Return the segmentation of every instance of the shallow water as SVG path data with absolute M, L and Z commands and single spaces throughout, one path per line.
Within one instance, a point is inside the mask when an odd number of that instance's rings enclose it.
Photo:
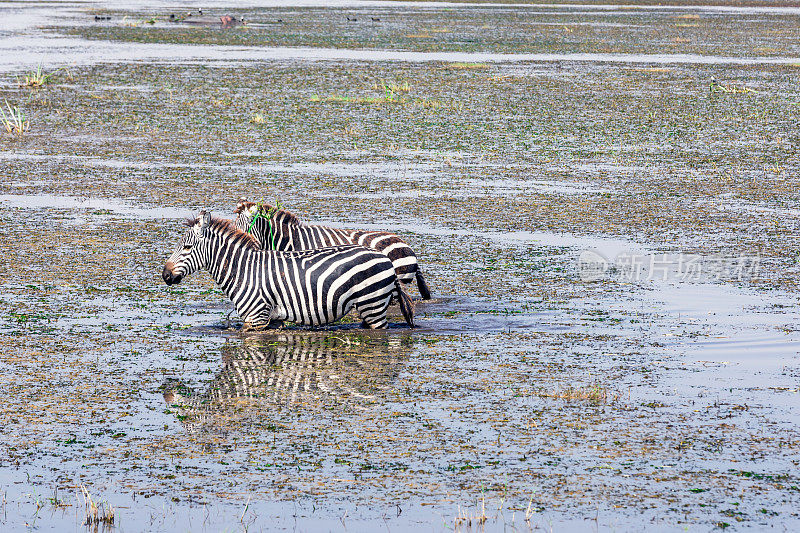
M 0 202 L 8 208 L 23 209 L 54 209 L 92 211 L 96 214 L 109 214 L 139 218 L 154 219 L 171 219 L 187 217 L 191 211 L 165 208 L 145 208 L 132 206 L 123 201 L 111 199 L 93 198 L 75 198 L 66 196 L 46 195 L 15 195 L 5 194 L 0 196 Z
M 32 129 L 20 138 L 0 135 L 4 181 L 0 188 L 0 235 L 11 244 L 0 267 L 0 436 L 1 526 L 6 529 L 84 529 L 80 487 L 117 508 L 116 530 L 237 529 L 457 530 L 758 529 L 798 527 L 798 335 L 797 162 L 786 122 L 796 110 L 797 7 L 405 4 L 377 2 L 327 4 L 203 3 L 205 12 L 233 12 L 253 20 L 252 28 L 232 31 L 169 24 L 166 15 L 188 9 L 157 1 L 118 6 L 102 2 L 51 8 L 2 3 L 2 25 L 0 100 L 24 107 Z M 395 308 L 387 332 L 362 331 L 351 318 L 331 327 L 241 334 L 227 299 L 204 273 L 168 289 L 159 278 L 163 263 L 185 230 L 179 219 L 204 207 L 227 217 L 240 196 L 282 202 L 303 219 L 332 225 L 396 231 L 415 248 L 435 299 L 415 302 L 418 329 L 407 329 Z M 39 90 L 20 86 L 20 78 L 41 60 L 45 71 L 70 63 Z M 714 263 L 759 257 L 759 268 L 716 275 Z M 678 265 L 697 258 L 700 272 L 683 278 Z M 385 84 L 405 82 L 409 88 L 387 99 Z M 629 277 L 624 260 L 642 261 L 638 277 Z M 710 91 L 710 77 L 740 92 Z M 94 22 L 94 12 L 111 15 L 110 22 Z
M 732 57 L 692 54 L 644 54 L 576 53 L 501 54 L 491 53 L 389 51 L 385 50 L 356 50 L 292 47 L 254 48 L 250 47 L 143 44 L 98 43 L 90 40 L 52 36 L 36 38 L 0 38 L 0 52 L 5 60 L 0 61 L 0 72 L 35 69 L 40 63 L 53 68 L 62 66 L 89 65 L 104 62 L 174 62 L 177 56 L 184 63 L 209 62 L 218 61 L 221 67 L 232 68 L 238 63 L 268 61 L 363 61 L 467 63 L 471 62 L 502 63 L 542 62 L 609 63 L 659 65 L 800 65 L 800 57 Z
M 50 67 L 88 65 L 105 62 L 180 61 L 187 62 L 214 61 L 227 68 L 242 62 L 267 61 L 349 61 L 518 63 L 523 62 L 560 62 L 671 65 L 791 65 L 800 63 L 800 56 L 775 56 L 674 53 L 511 53 L 361 49 L 351 50 L 337 48 L 293 46 L 198 46 L 175 43 L 168 45 L 156 43 L 122 43 L 75 38 L 36 30 L 49 24 L 58 27 L 89 22 L 87 13 L 65 2 L 39 9 L 12 3 L 0 4 L 5 16 L 1 17 L 0 31 L 11 33 L 0 38 L 0 72 L 33 69 L 40 65 Z M 666 12 L 735 16 L 790 17 L 798 15 L 798 8 L 777 6 L 634 6 L 602 5 L 598 6 L 530 4 L 475 4 L 368 2 L 345 2 L 340 6 L 368 13 L 381 12 L 401 15 L 416 12 L 437 12 L 444 13 L 455 8 L 479 13 L 510 14 L 532 17 L 539 15 L 569 17 L 602 17 L 610 13 L 618 17 L 643 16 L 662 16 Z M 237 6 L 238 9 L 269 10 L 311 7 L 322 9 L 323 5 L 315 2 L 286 5 L 256 2 Z M 155 12 L 175 9 L 170 4 L 144 2 L 122 7 L 129 12 Z M 115 18 L 105 26 L 138 26 L 143 24 L 142 19 Z M 96 2 L 92 8 L 99 11 L 119 8 L 116 4 Z M 181 26 L 159 21 L 153 28 L 174 29 Z M 628 20 L 619 28 L 633 28 Z M 254 22 L 253 29 L 265 26 Z M 223 8 L 225 4 L 219 3 L 217 9 Z

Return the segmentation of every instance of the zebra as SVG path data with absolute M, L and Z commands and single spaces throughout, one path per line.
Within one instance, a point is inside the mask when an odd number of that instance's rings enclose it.
M 232 301 L 239 315 L 244 321 L 243 330 L 267 328 L 274 319 L 280 327 L 285 320 L 301 325 L 319 326 L 337 321 L 354 308 L 367 328 L 380 329 L 387 328 L 386 312 L 393 295 L 398 298 L 403 316 L 410 327 L 414 326 L 412 301 L 397 278 L 392 263 L 385 255 L 362 246 L 352 245 L 291 252 L 263 250 L 253 236 L 236 228 L 232 221 L 211 216 L 210 212 L 202 211 L 199 217 L 187 221 L 188 228 L 180 244 L 167 261 L 161 276 L 167 285 L 177 284 L 185 277 L 201 269 L 207 270 L 214 280 Z
M 276 334 L 254 335 L 226 343 L 222 348 L 222 365 L 202 392 L 197 392 L 177 380 L 168 380 L 162 388 L 165 404 L 175 408 L 187 431 L 216 430 L 250 422 L 263 423 L 263 416 L 257 416 L 261 407 L 274 414 L 276 408 L 300 405 L 334 405 L 363 411 L 381 399 L 399 374 L 413 342 L 410 336 L 387 335 L 378 331 L 368 337 L 363 333 L 341 332 L 282 332 Z
M 241 197 L 235 210 L 237 217 L 235 221 L 236 227 L 254 235 L 264 248 L 287 251 L 312 249 L 338 245 L 357 244 L 379 251 L 389 257 L 401 282 L 410 284 L 415 278 L 421 297 L 426 300 L 431 299 L 431 293 L 423 277 L 414 251 L 397 235 L 387 232 L 352 230 L 303 223 L 291 212 L 265 204 L 251 202 Z

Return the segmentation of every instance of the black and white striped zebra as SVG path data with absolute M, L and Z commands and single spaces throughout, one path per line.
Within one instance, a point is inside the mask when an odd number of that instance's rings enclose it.
M 391 262 L 385 255 L 365 247 L 352 245 L 293 252 L 263 250 L 253 236 L 237 229 L 231 221 L 213 217 L 202 211 L 200 217 L 187 222 L 189 229 L 163 269 L 162 276 L 167 285 L 177 284 L 185 277 L 201 269 L 207 270 L 214 280 L 232 301 L 246 329 L 268 327 L 271 321 L 288 321 L 302 325 L 318 326 L 338 321 L 354 307 L 366 326 L 375 330 L 387 327 L 386 312 L 393 295 L 398 298 L 405 321 L 413 328 L 413 309 L 411 300 L 398 280 Z
M 241 198 L 236 209 L 236 227 L 254 235 L 264 248 L 284 251 L 303 250 L 350 244 L 361 245 L 378 251 L 389 257 L 393 264 L 398 278 L 402 283 L 411 283 L 415 278 L 422 299 L 431 299 L 430 291 L 423 277 L 414 251 L 397 235 L 387 232 L 342 229 L 303 223 L 291 212 L 265 204 L 251 202 Z

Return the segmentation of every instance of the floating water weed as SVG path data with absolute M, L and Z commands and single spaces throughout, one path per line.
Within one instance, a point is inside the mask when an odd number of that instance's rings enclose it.
M 2 114 L 2 123 L 8 134 L 15 135 L 21 135 L 29 129 L 29 122 L 22 111 L 16 106 L 12 106 L 6 101 L 5 103 L 6 109 L 0 108 L 0 114 Z M 7 109 L 8 115 L 6 112 Z
M 380 104 L 387 103 L 417 103 L 417 99 L 405 99 L 402 94 L 411 92 L 411 84 L 407 81 L 399 82 L 386 82 L 382 81 L 374 83 L 372 88 L 377 91 L 381 92 L 383 96 L 377 96 L 355 97 L 335 95 L 324 97 L 317 95 L 312 95 L 309 100 L 312 102 L 319 102 L 324 101 L 328 102 Z M 418 102 L 425 103 L 424 99 Z
M 400 83 L 394 82 L 388 82 L 382 81 L 373 85 L 373 89 L 383 92 L 385 96 L 390 94 L 403 93 L 407 93 L 411 91 L 411 86 L 407 80 Z
M 485 63 L 463 62 L 455 62 L 447 65 L 443 68 L 449 69 L 462 70 L 478 70 L 485 69 L 489 68 L 489 65 Z
M 610 393 L 608 388 L 598 383 L 583 387 L 569 387 L 554 391 L 547 391 L 539 393 L 539 397 L 543 397 L 568 401 L 586 401 L 597 404 L 613 403 L 619 398 L 619 394 Z

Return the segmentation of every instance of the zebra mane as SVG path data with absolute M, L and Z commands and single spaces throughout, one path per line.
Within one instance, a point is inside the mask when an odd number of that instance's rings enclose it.
M 209 226 L 219 231 L 221 234 L 239 238 L 249 244 L 256 249 L 261 250 L 262 248 L 258 240 L 251 234 L 236 228 L 234 222 L 228 219 L 212 216 Z M 200 217 L 187 217 L 185 224 L 190 227 L 192 227 L 200 221 Z
M 256 207 L 261 215 L 266 215 L 271 212 L 273 218 L 279 215 L 283 215 L 285 221 L 289 224 L 301 226 L 304 225 L 294 213 L 283 209 L 276 208 L 270 204 L 262 203 L 257 203 L 244 200 L 240 200 L 234 212 L 235 214 L 239 214 L 253 207 Z
M 218 230 L 225 235 L 229 235 L 232 237 L 237 237 L 249 244 L 254 248 L 260 250 L 261 246 L 256 238 L 251 234 L 236 228 L 234 222 L 224 218 L 212 217 L 211 221 L 209 226 Z

